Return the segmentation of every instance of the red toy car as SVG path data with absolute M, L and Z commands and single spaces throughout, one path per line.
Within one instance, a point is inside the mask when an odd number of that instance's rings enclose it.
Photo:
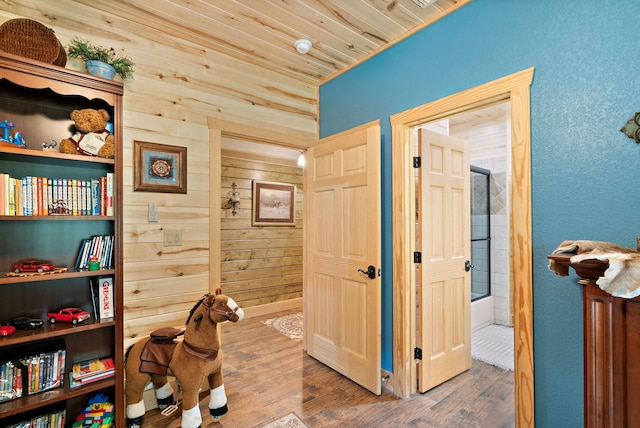
M 4 325 L 6 326 L 0 326 L 0 336 L 7 336 L 12 334 L 15 333 L 16 329 L 15 327 L 8 325 Z
M 12 271 L 16 273 L 27 272 L 36 272 L 40 273 L 48 271 L 52 271 L 56 268 L 51 262 L 46 261 L 34 259 L 30 259 L 21 261 L 13 265 Z
M 74 324 L 84 321 L 90 318 L 90 314 L 87 312 L 78 308 L 64 308 L 57 312 L 53 313 L 48 313 L 48 318 L 51 323 L 60 322 L 66 322 Z

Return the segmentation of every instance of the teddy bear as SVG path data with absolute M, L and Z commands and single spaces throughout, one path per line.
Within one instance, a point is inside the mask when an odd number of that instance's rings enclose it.
M 59 151 L 63 153 L 72 154 L 81 154 L 106 158 L 113 158 L 115 153 L 115 145 L 114 136 L 106 129 L 109 118 L 108 112 L 103 109 L 98 110 L 94 109 L 72 110 L 70 118 L 74 121 L 76 132 L 71 138 L 62 139 L 59 146 Z

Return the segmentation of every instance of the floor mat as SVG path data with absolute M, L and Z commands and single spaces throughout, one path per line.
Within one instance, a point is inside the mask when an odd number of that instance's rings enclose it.
M 277 420 L 262 426 L 261 428 L 309 428 L 295 413 L 289 413 L 289 414 Z
M 514 371 L 513 334 L 513 328 L 493 324 L 482 328 L 472 333 L 472 344 L 471 348 L 472 358 L 495 366 L 507 370 Z
M 276 318 L 269 319 L 262 322 L 266 325 L 294 340 L 302 340 L 303 336 L 303 316 L 302 312 L 296 313 Z

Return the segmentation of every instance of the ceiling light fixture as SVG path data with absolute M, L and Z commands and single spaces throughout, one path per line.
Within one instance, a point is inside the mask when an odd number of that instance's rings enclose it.
M 311 49 L 312 45 L 312 42 L 306 39 L 300 39 L 296 41 L 295 40 L 294 46 L 296 49 L 300 54 L 304 54 L 308 53 Z

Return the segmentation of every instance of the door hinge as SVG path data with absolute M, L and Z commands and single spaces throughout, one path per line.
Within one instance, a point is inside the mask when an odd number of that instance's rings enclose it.
M 414 252 L 413 261 L 415 263 L 422 263 L 422 261 L 421 252 Z
M 420 168 L 421 166 L 421 157 L 413 157 L 413 167 L 416 168 Z
M 417 347 L 415 348 L 414 349 L 414 359 L 417 360 L 422 360 L 422 352 L 421 348 Z

